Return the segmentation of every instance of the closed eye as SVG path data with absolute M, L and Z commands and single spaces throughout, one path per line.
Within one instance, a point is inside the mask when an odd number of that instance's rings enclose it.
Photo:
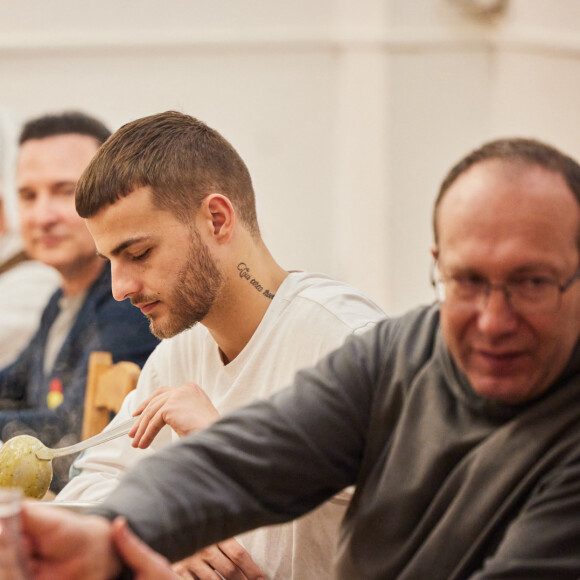
M 132 255 L 131 258 L 132 261 L 141 261 L 143 260 L 150 254 L 151 248 L 148 248 L 148 249 L 139 254 Z

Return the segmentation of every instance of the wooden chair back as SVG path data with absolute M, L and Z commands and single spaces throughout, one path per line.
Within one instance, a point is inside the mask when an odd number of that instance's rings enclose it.
M 88 370 L 82 430 L 82 440 L 101 432 L 110 421 L 111 412 L 117 413 L 126 395 L 136 387 L 141 368 L 136 363 L 129 361 L 120 361 L 113 365 L 112 353 L 103 351 L 95 351 L 90 354 Z

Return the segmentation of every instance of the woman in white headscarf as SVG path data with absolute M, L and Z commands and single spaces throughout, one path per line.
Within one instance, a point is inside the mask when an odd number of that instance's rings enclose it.
M 16 127 L 9 114 L 0 107 L 0 368 L 6 367 L 28 343 L 38 326 L 40 315 L 51 295 L 58 287 L 59 277 L 54 269 L 29 259 L 24 252 L 19 232 L 18 202 L 14 182 L 14 172 L 16 148 Z

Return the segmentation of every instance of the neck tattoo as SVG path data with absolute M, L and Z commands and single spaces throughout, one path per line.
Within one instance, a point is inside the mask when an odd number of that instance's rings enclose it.
M 240 277 L 248 282 L 256 291 L 260 293 L 268 299 L 272 300 L 274 298 L 275 294 L 264 288 L 262 284 L 255 278 L 253 277 L 249 267 L 245 262 L 240 262 L 237 266 L 238 273 Z

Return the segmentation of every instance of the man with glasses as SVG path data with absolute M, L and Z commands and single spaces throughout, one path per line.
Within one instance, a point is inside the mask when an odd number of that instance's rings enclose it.
M 207 429 L 141 462 L 94 513 L 103 517 L 60 516 L 27 509 L 24 525 L 36 551 L 38 568 L 50 571 L 67 560 L 42 537 L 48 526 L 63 545 L 73 538 L 85 561 L 74 561 L 79 570 L 95 572 L 93 555 L 99 552 L 99 570 L 120 571 L 122 564 L 113 550 L 110 520 L 121 515 L 146 543 L 173 561 L 207 544 L 249 528 L 295 519 L 349 484 L 357 488 L 343 523 L 336 564 L 337 579 L 517 580 L 577 580 L 580 576 L 580 230 L 580 165 L 560 152 L 535 140 L 509 139 L 490 142 L 465 157 L 445 178 L 435 205 L 434 280 L 439 300 L 433 305 L 415 310 L 398 319 L 385 320 L 368 334 L 350 339 L 313 368 L 298 373 L 292 386 L 269 399 L 230 414 Z

